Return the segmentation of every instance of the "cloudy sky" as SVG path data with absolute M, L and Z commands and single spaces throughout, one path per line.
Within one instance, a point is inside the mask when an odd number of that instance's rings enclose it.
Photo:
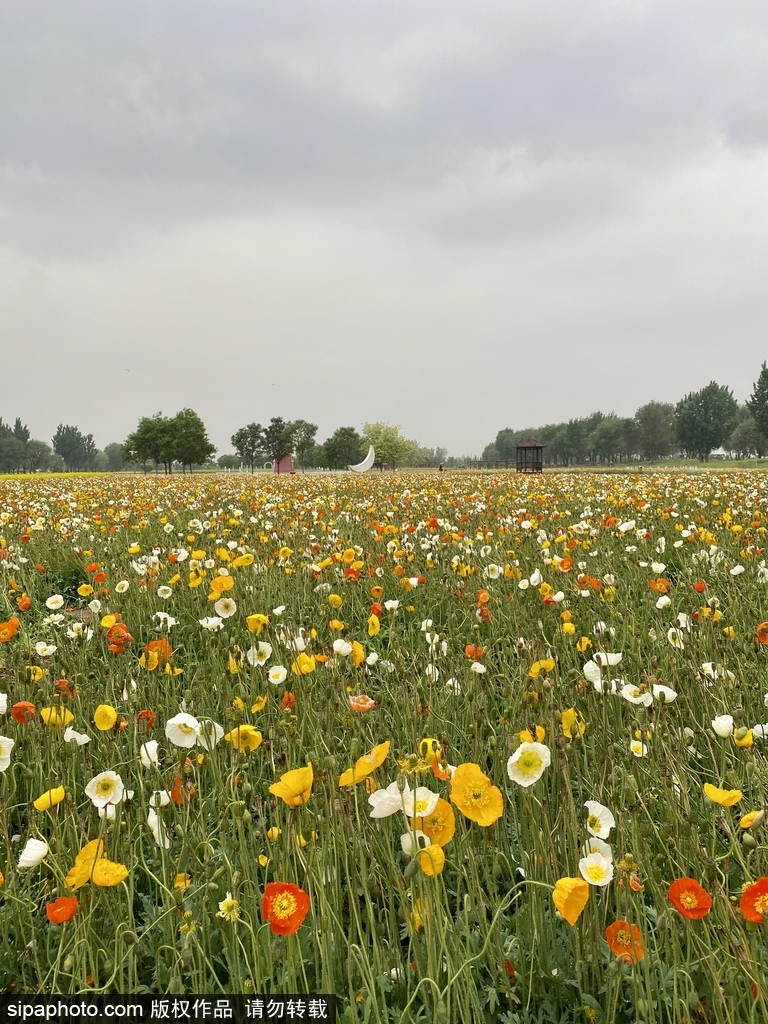
M 768 9 L 764 0 L 248 0 L 0 1 L 0 416 L 27 420 L 34 436 L 49 440 L 59 422 L 77 424 L 101 445 L 124 438 L 142 415 L 193 407 L 223 453 L 238 426 L 278 415 L 318 422 L 321 441 L 338 426 L 388 420 L 425 445 L 443 445 L 456 455 L 479 452 L 501 427 L 523 427 L 603 410 L 629 416 L 648 399 L 673 401 L 716 378 L 744 401 L 768 352 Z

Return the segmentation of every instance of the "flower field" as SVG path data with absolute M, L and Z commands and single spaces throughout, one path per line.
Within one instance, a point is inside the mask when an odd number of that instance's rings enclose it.
M 768 775 L 768 565 L 765 560 L 768 474 L 736 471 L 687 474 L 428 474 L 52 478 L 0 480 L 0 990 L 17 992 L 336 993 L 341 1021 L 389 1021 L 762 1021 L 768 1018 L 768 862 L 764 816 Z

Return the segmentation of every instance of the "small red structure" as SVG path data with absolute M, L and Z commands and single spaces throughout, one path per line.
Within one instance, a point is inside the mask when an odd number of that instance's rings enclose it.
M 288 455 L 280 460 L 273 463 L 273 472 L 278 474 L 285 473 L 294 473 L 294 468 L 292 455 Z
M 528 439 L 516 445 L 516 468 L 518 473 L 533 473 L 540 474 L 543 470 L 543 448 L 547 446 L 535 440 Z

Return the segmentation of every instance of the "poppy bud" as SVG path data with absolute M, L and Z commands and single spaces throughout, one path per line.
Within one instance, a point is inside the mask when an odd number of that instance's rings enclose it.
M 742 845 L 747 849 L 752 850 L 757 847 L 757 842 L 754 837 L 751 833 L 747 831 L 742 836 Z

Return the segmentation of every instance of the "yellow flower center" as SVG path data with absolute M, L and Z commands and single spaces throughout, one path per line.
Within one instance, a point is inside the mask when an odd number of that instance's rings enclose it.
M 271 908 L 271 915 L 282 920 L 290 917 L 296 911 L 297 905 L 295 897 L 291 893 L 285 892 L 275 897 L 272 901 Z
M 754 904 L 755 908 L 758 913 L 764 914 L 768 913 L 768 894 L 760 896 L 756 899 Z
M 534 752 L 527 752 L 521 756 L 517 762 L 517 767 L 520 772 L 525 775 L 535 774 L 541 768 L 542 762 L 541 758 Z
M 422 799 L 416 801 L 414 806 L 415 810 L 417 816 L 423 815 L 428 805 L 428 801 Z
M 692 909 L 698 906 L 698 899 L 692 891 L 688 890 L 681 894 L 680 899 L 680 903 L 687 909 Z
M 194 728 L 185 723 L 177 723 L 177 727 L 180 732 L 185 735 L 189 735 L 195 732 Z
M 475 787 L 477 788 L 470 789 L 468 793 L 469 800 L 476 805 L 481 805 L 487 801 L 487 789 L 484 787 Z
M 599 833 L 602 829 L 602 824 L 598 816 L 593 814 L 589 816 L 588 821 L 588 826 L 593 832 L 597 832 Z
M 605 869 L 599 865 L 592 864 L 586 871 L 590 881 L 594 882 L 598 882 L 603 880 L 605 876 Z
M 631 933 L 628 929 L 622 929 L 616 933 L 616 944 L 625 947 L 633 947 L 633 941 Z
M 110 778 L 100 779 L 96 787 L 97 794 L 101 797 L 113 795 L 114 787 L 114 781 Z

